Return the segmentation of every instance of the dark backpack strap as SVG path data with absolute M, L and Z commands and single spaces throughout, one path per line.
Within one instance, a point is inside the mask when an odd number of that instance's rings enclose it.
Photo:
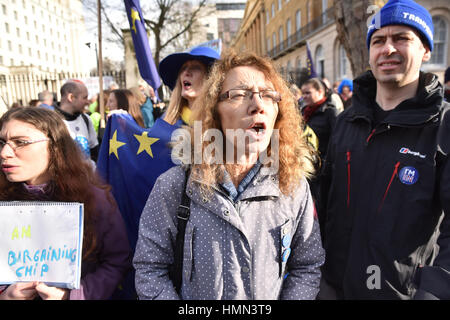
M 183 258 L 184 242 L 185 232 L 186 226 L 190 216 L 190 200 L 186 193 L 186 189 L 187 183 L 190 173 L 190 169 L 188 169 L 185 174 L 185 179 L 181 202 L 177 209 L 177 228 L 176 245 L 174 251 L 174 262 L 171 268 L 170 273 L 170 277 L 177 293 L 180 293 L 182 281 Z
M 87 117 L 89 116 L 85 115 L 87 114 L 81 113 L 81 115 L 85 123 L 87 128 L 88 134 L 90 134 L 90 130 L 89 121 Z

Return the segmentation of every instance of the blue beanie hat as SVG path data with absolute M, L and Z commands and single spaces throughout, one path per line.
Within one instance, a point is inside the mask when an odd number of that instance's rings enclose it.
M 376 30 L 389 25 L 406 25 L 418 31 L 426 42 L 426 44 L 432 52 L 433 48 L 433 35 L 434 29 L 431 15 L 429 13 L 424 7 L 411 0 L 389 0 L 374 17 L 371 22 L 371 24 L 368 28 L 367 38 L 366 40 L 367 46 L 370 50 L 370 40 L 372 35 Z

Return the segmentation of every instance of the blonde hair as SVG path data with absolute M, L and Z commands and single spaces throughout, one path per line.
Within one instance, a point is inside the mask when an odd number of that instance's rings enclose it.
M 135 97 L 137 101 L 139 104 L 140 105 L 144 104 L 146 101 L 146 97 L 144 93 L 143 94 L 139 87 L 131 87 L 129 89 Z
M 280 93 L 282 100 L 278 103 L 279 111 L 273 128 L 279 130 L 279 167 L 278 171 L 279 179 L 279 188 L 283 194 L 289 195 L 298 187 L 303 177 L 309 178 L 314 172 L 311 149 L 307 144 L 303 136 L 302 126 L 302 119 L 297 109 L 295 100 L 287 84 L 278 73 L 269 58 L 264 58 L 252 53 L 237 53 L 231 49 L 224 53 L 220 60 L 215 62 L 198 98 L 195 100 L 191 117 L 192 121 L 201 121 L 202 127 L 202 135 L 209 129 L 221 129 L 221 123 L 219 114 L 217 110 L 218 99 L 228 71 L 239 66 L 251 66 L 264 73 L 267 79 L 271 81 L 275 90 Z M 192 165 L 192 173 L 195 178 L 203 182 L 203 191 L 211 192 L 211 186 L 223 180 L 224 164 L 201 163 Z M 202 152 L 210 144 L 204 141 L 201 148 Z M 191 154 L 194 154 L 194 142 L 191 138 Z M 194 137 L 193 127 L 191 130 L 191 137 Z M 271 151 L 269 144 L 268 151 L 269 156 Z
M 176 123 L 180 117 L 183 106 L 187 106 L 188 105 L 188 101 L 184 98 L 181 95 L 181 89 L 182 91 L 181 84 L 178 77 L 176 83 L 176 84 L 172 92 L 170 99 L 169 105 L 167 109 L 166 114 L 164 118 L 165 121 L 172 125 Z

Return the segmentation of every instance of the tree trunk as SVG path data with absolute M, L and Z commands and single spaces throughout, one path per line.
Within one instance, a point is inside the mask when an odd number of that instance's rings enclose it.
M 382 0 L 334 0 L 335 7 L 336 27 L 339 41 L 344 47 L 351 66 L 352 73 L 355 78 L 364 72 L 369 69 L 369 53 L 366 44 L 367 26 L 369 18 L 371 19 L 374 13 L 388 1 Z

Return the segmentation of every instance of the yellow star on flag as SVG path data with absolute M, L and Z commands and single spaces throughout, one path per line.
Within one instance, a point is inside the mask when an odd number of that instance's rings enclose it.
M 139 12 L 132 8 L 131 11 L 131 16 L 130 14 L 132 21 L 132 28 L 135 33 L 136 35 L 137 33 L 136 24 L 136 20 L 141 21 L 140 19 Z
M 112 139 L 109 140 L 109 154 L 110 156 L 113 152 L 115 154 L 117 159 L 119 159 L 118 152 L 118 148 L 119 148 L 126 144 L 127 143 L 125 143 L 118 141 L 117 140 L 117 130 L 116 130 L 113 135 Z
M 153 159 L 153 154 L 151 149 L 151 145 L 160 139 L 158 138 L 156 138 L 148 137 L 148 132 L 144 131 L 141 135 L 134 134 L 134 137 L 138 140 L 140 144 L 137 154 L 139 154 L 144 151 L 146 151 L 148 155 L 150 155 Z

